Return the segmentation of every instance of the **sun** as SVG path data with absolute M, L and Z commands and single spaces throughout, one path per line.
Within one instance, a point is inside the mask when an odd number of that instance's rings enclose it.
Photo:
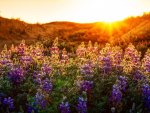
M 10 18 L 20 18 L 20 19 L 30 23 L 37 23 L 37 22 L 41 23 L 45 23 L 55 21 L 69 21 L 81 23 L 86 23 L 97 22 L 101 21 L 102 22 L 112 22 L 116 21 L 121 20 L 130 16 L 139 16 L 143 14 L 145 12 L 149 12 L 150 10 L 150 0 L 44 0 L 44 3 L 43 0 L 28 0 L 30 1 L 22 0 L 0 0 L 0 16 L 2 16 Z

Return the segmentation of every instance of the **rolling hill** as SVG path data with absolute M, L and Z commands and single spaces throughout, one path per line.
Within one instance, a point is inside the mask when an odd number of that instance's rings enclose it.
M 122 21 L 115 22 L 111 24 L 107 23 L 98 22 L 92 23 L 83 23 L 85 24 L 70 22 L 53 22 L 42 24 L 37 23 L 35 24 L 31 24 L 21 21 L 18 19 L 9 19 L 1 17 L 0 18 L 0 48 L 2 49 L 5 43 L 9 46 L 12 44 L 16 44 L 20 43 L 21 40 L 25 39 L 28 45 L 37 41 L 42 41 L 47 46 L 52 43 L 52 42 L 57 36 L 59 39 L 60 45 L 63 47 L 76 47 L 81 41 L 85 41 L 86 42 L 90 40 L 93 42 L 97 41 L 98 42 L 102 45 L 106 43 L 110 43 L 114 45 L 126 46 L 128 43 L 132 42 L 136 47 L 141 49 L 145 48 L 150 47 L 150 14 L 148 13 L 149 14 L 145 14 L 142 16 L 134 17 L 130 17 Z

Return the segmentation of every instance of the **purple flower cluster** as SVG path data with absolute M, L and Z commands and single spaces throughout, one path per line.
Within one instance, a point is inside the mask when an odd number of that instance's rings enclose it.
M 25 40 L 24 42 L 23 40 L 17 48 L 17 50 L 18 54 L 22 56 L 22 54 L 23 56 L 26 48 L 27 48 L 25 44 Z
M 36 109 L 33 107 L 29 105 L 28 104 L 28 108 L 27 113 L 38 113 L 37 109 Z
M 150 85 L 148 84 L 144 84 L 142 87 L 142 94 L 144 98 L 145 106 L 145 107 L 149 109 L 150 112 Z
M 93 86 L 93 81 L 89 81 L 85 80 L 81 83 L 80 87 L 81 91 L 86 91 L 87 92 L 91 90 L 92 90 Z
M 47 64 L 44 64 L 41 68 L 41 69 L 43 73 L 48 75 L 51 74 L 52 70 L 52 67 Z
M 45 108 L 47 103 L 44 96 L 41 92 L 37 92 L 35 96 L 35 102 L 40 108 L 44 109 Z
M 1 52 L 0 57 L 0 63 L 2 66 L 6 66 L 11 67 L 12 66 L 11 55 L 11 51 L 8 51 L 6 46 L 5 49 Z
M 47 78 L 45 78 L 45 75 L 43 73 L 39 72 L 34 72 L 34 77 L 33 75 L 35 83 L 37 83 L 43 91 L 48 92 L 46 93 L 50 93 L 52 90 L 53 86 L 51 81 Z
M 70 106 L 68 102 L 61 102 L 60 106 L 59 104 L 59 109 L 61 113 L 70 113 L 71 111 L 70 110 Z
M 111 59 L 109 55 L 108 55 L 102 59 L 103 63 L 102 69 L 103 67 L 104 74 L 108 74 L 112 69 L 112 63 Z
M 68 63 L 69 57 L 67 53 L 66 49 L 63 49 L 62 53 L 61 60 L 60 62 L 65 64 Z
M 150 73 L 150 61 L 148 62 L 147 62 L 145 66 L 148 73 Z
M 121 91 L 125 92 L 126 91 L 127 83 L 127 77 L 123 76 L 119 76 L 118 79 L 118 86 L 119 86 Z
M 83 97 L 79 97 L 78 100 L 77 109 L 78 113 L 87 113 L 87 102 Z
M 28 65 L 31 63 L 33 59 L 32 58 L 30 55 L 23 55 L 23 57 L 22 55 L 20 60 L 23 64 Z
M 32 57 L 36 62 L 44 60 L 43 59 L 44 53 L 43 52 L 43 48 L 40 43 L 37 43 L 35 47 L 33 48 L 32 49 L 31 53 Z
M 8 74 L 9 79 L 15 84 L 21 83 L 24 79 L 24 70 L 20 67 L 15 67 L 11 69 Z
M 136 70 L 134 74 L 133 73 L 133 78 L 136 82 L 137 81 L 141 80 L 145 78 L 141 71 L 140 70 Z
M 13 110 L 14 108 L 14 100 L 10 97 L 6 98 L 4 98 L 3 103 L 5 105 L 7 105 L 10 110 Z
M 89 77 L 93 76 L 93 67 L 91 63 L 87 63 L 83 65 L 80 70 L 81 74 L 82 74 Z
M 76 54 L 78 57 L 79 58 L 84 58 L 86 54 L 86 50 L 84 42 L 82 42 L 81 45 L 80 44 L 76 50 Z
M 40 72 L 42 71 L 34 71 L 33 76 L 34 82 L 40 84 L 42 83 L 41 79 L 44 77 L 43 73 Z
M 142 64 L 145 71 L 149 73 L 150 73 L 150 49 L 148 50 L 147 50 L 146 54 L 144 56 L 143 60 L 143 64 Z
M 111 98 L 110 98 L 112 102 L 116 105 L 121 102 L 122 96 L 122 92 L 120 91 L 120 87 L 117 85 L 113 85 L 112 89 L 113 87 L 112 91 Z
M 42 88 L 45 92 L 50 93 L 52 90 L 53 86 L 50 80 L 46 79 L 42 81 Z
M 128 62 L 130 58 L 131 65 L 132 63 L 132 68 L 139 68 L 140 64 L 140 60 L 141 54 L 135 49 L 134 45 L 130 44 L 129 44 L 125 51 L 125 53 L 124 57 L 127 57 L 126 61 L 127 60 Z

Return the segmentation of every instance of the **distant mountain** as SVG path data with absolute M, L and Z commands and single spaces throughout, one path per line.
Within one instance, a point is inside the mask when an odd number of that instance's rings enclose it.
M 42 24 L 37 23 L 35 24 L 29 24 L 19 20 L 20 19 L 9 19 L 1 17 L 0 18 L 0 48 L 2 48 L 6 43 L 9 47 L 12 44 L 16 44 L 20 43 L 20 41 L 24 39 L 29 44 L 33 43 L 37 41 L 43 41 L 46 46 L 49 46 L 56 37 L 58 37 L 60 42 L 61 46 L 66 47 L 76 47 L 81 41 L 85 41 L 86 42 L 90 40 L 93 42 L 97 41 L 98 42 L 102 45 L 103 45 L 108 42 L 109 43 L 116 45 L 116 44 L 121 46 L 126 45 L 131 42 L 140 48 L 145 48 L 150 47 L 150 13 L 146 14 L 142 15 L 144 16 L 131 17 L 126 19 L 122 21 L 115 22 L 112 24 L 104 23 L 100 22 L 90 23 L 80 24 L 82 23 L 66 22 L 54 22 Z

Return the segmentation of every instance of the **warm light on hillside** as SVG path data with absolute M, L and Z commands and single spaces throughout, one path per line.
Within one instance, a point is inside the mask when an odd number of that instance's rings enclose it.
M 4 17 L 12 18 L 20 18 L 20 19 L 30 23 L 34 23 L 38 22 L 43 23 L 53 21 L 66 21 L 83 22 L 81 23 L 90 22 L 101 21 L 110 22 L 118 20 L 121 20 L 129 16 L 134 16 L 143 14 L 143 12 L 149 12 L 150 10 L 150 1 L 148 0 L 0 0 L 0 15 Z

